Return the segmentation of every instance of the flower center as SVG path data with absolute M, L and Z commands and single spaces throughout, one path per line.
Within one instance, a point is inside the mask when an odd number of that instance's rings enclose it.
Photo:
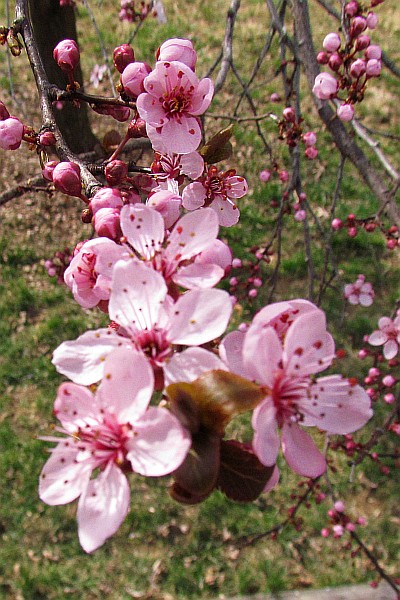
M 162 100 L 162 106 L 166 113 L 169 118 L 179 117 L 185 112 L 189 112 L 189 108 L 191 105 L 191 95 L 190 90 L 188 91 L 181 87 L 175 87 L 172 91 L 164 93 Z
M 278 369 L 275 374 L 274 383 L 271 392 L 271 397 L 276 410 L 276 419 L 280 428 L 286 420 L 298 422 L 303 421 L 303 414 L 299 408 L 299 404 L 306 397 L 309 384 L 309 377 L 288 377 L 283 369 Z
M 87 423 L 85 427 L 79 429 L 73 436 L 78 442 L 78 448 L 80 451 L 77 456 L 77 461 L 80 462 L 87 459 L 89 455 L 95 463 L 97 467 L 103 467 L 110 462 L 114 462 L 121 466 L 125 462 L 127 450 L 126 449 L 126 442 L 133 434 L 131 425 L 129 423 L 123 425 L 118 422 L 115 415 L 111 413 L 105 412 L 102 420 L 95 424 Z
M 141 350 L 150 360 L 151 365 L 154 367 L 162 366 L 162 364 L 172 353 L 172 349 L 170 344 L 166 337 L 165 331 L 161 330 L 145 330 L 138 333 L 133 341 L 138 350 Z

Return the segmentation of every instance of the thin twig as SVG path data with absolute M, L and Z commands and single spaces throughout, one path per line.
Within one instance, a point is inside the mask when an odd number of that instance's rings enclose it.
M 214 93 L 216 94 L 223 86 L 232 63 L 232 49 L 233 35 L 235 22 L 240 5 L 240 0 L 232 0 L 228 10 L 226 27 L 224 39 L 222 47 L 222 56 L 220 69 L 214 84 Z

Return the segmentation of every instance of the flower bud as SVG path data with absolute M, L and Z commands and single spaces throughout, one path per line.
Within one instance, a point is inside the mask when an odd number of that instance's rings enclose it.
M 377 15 L 373 12 L 369 12 L 366 17 L 367 27 L 372 30 L 376 28 L 377 25 L 379 20 Z
M 49 181 L 53 181 L 53 172 L 55 168 L 59 163 L 59 161 L 50 161 L 46 163 L 45 163 L 44 167 L 42 170 L 42 174 L 44 178 L 45 179 Z
M 288 107 L 283 110 L 283 117 L 285 121 L 289 122 L 294 123 L 296 119 L 296 115 L 294 110 L 292 107 Z
M 354 0 L 352 0 L 346 4 L 344 10 L 346 15 L 350 17 L 354 17 L 357 13 L 359 9 L 359 3 Z
M 351 24 L 350 31 L 350 35 L 353 39 L 357 37 L 366 29 L 367 25 L 366 19 L 363 17 L 358 16 L 354 18 Z
M 316 77 L 313 89 L 313 93 L 320 99 L 323 100 L 332 98 L 336 95 L 338 88 L 338 83 L 336 79 L 331 75 L 329 73 L 323 72 Z
M 318 154 L 318 150 L 313 146 L 308 146 L 305 150 L 305 156 L 310 160 L 312 160 L 316 158 Z
M 318 63 L 323 65 L 328 63 L 329 57 L 327 53 L 325 52 L 319 52 L 316 58 Z
M 56 189 L 68 195 L 80 197 L 82 192 L 82 186 L 80 174 L 80 167 L 76 163 L 70 162 L 60 162 L 55 167 L 53 171 L 53 182 Z
M 352 64 L 350 68 L 350 72 L 353 77 L 358 78 L 362 76 L 366 71 L 366 65 L 365 61 L 361 59 L 356 59 Z
M 56 138 L 53 132 L 49 131 L 46 131 L 41 134 L 40 133 L 39 140 L 40 144 L 44 146 L 50 146 L 55 145 L 56 141 Z
M 126 68 L 128 64 L 133 63 L 135 60 L 134 51 L 132 47 L 128 44 L 122 44 L 114 49 L 113 54 L 113 60 L 115 68 L 117 69 L 119 73 L 123 73 L 124 69 Z
M 302 209 L 295 212 L 294 219 L 299 222 L 304 221 L 306 218 L 306 211 Z
M 94 216 L 94 227 L 97 234 L 102 237 L 107 237 L 114 240 L 118 239 L 122 234 L 120 227 L 120 210 L 113 208 L 100 208 Z
M 365 54 L 365 58 L 368 60 L 373 59 L 380 60 L 382 55 L 382 51 L 379 45 L 371 45 L 366 49 Z
M 126 122 L 130 117 L 130 108 L 125 106 L 121 106 L 104 104 L 100 104 L 96 105 L 92 104 L 91 107 L 93 111 L 99 114 L 113 117 L 115 119 L 120 122 Z
M 54 49 L 53 54 L 54 59 L 62 70 L 70 74 L 75 69 L 79 62 L 80 56 L 79 49 L 75 41 L 68 39 L 60 41 Z
M 342 121 L 347 122 L 352 120 L 354 116 L 354 108 L 351 104 L 344 103 L 339 106 L 337 110 L 337 114 L 338 118 Z
M 4 150 L 14 150 L 18 149 L 21 144 L 24 132 L 24 127 L 22 123 L 15 117 L 10 117 L 0 121 L 0 147 Z
M 324 38 L 323 43 L 323 47 L 326 51 L 331 52 L 335 52 L 339 49 L 341 44 L 341 40 L 339 34 L 335 32 L 331 33 L 330 33 Z
M 108 163 L 105 168 L 105 175 L 108 185 L 113 186 L 119 185 L 123 180 L 125 180 L 128 174 L 128 167 L 125 162 L 116 159 Z
M 265 169 L 266 170 L 262 170 L 259 174 L 259 179 L 264 183 L 268 182 L 271 176 L 271 172 L 270 171 Z
M 132 119 L 128 127 L 128 134 L 130 138 L 139 139 L 137 138 L 147 137 L 146 122 L 138 116 Z
M 165 41 L 156 52 L 156 57 L 157 61 L 178 61 L 183 63 L 193 70 L 195 67 L 197 59 L 197 55 L 190 40 L 175 38 Z
M 123 203 L 120 190 L 111 188 L 102 188 L 94 194 L 90 202 L 89 206 L 92 211 L 93 215 L 94 215 L 100 210 L 104 208 L 121 209 L 123 205 Z
M 3 102 L 0 101 L 0 120 L 4 120 L 9 118 L 10 116 L 10 114 L 5 106 Z
M 378 77 L 380 74 L 382 65 L 380 60 L 375 59 L 371 59 L 367 61 L 366 68 L 366 75 L 369 77 Z
M 289 173 L 285 170 L 283 170 L 279 172 L 279 178 L 282 183 L 286 183 L 289 179 Z
M 329 58 L 328 64 L 331 69 L 336 72 L 339 71 L 340 67 L 341 67 L 343 62 L 341 57 L 336 53 L 333 53 Z
M 314 131 L 309 131 L 305 133 L 304 133 L 302 137 L 303 142 L 307 147 L 315 145 L 317 141 L 317 137 Z
M 366 49 L 370 44 L 370 38 L 368 35 L 364 34 L 365 35 L 361 35 L 357 38 L 355 47 L 356 51 L 360 51 Z
M 129 64 L 128 64 L 121 75 L 121 82 L 124 88 L 125 93 L 131 97 L 134 98 L 138 97 L 141 93 L 145 91 L 143 84 L 144 80 L 151 71 L 151 67 L 147 64 L 142 62 L 134 62 Z
M 279 103 L 281 100 L 281 98 L 278 93 L 274 92 L 275 93 L 272 93 L 270 97 L 270 101 L 274 103 Z

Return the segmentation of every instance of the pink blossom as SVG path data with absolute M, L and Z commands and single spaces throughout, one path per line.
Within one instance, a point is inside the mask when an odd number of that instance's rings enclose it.
M 197 117 L 206 111 L 211 101 L 213 93 L 213 85 L 210 79 L 204 78 L 200 82 L 189 66 L 177 61 L 158 61 L 153 71 L 144 79 L 144 86 L 146 93 L 140 94 L 137 100 L 137 107 L 140 117 L 146 122 L 148 135 L 152 141 L 153 128 L 157 130 L 169 152 L 184 154 L 195 151 L 201 142 L 201 128 Z
M 305 150 L 305 156 L 310 160 L 314 160 L 318 155 L 318 150 L 313 146 L 307 146 Z
M 353 105 L 345 103 L 342 103 L 337 109 L 337 114 L 338 118 L 342 121 L 347 122 L 352 120 L 354 116 L 354 109 Z
M 317 137 L 314 131 L 309 131 L 305 133 L 304 133 L 302 137 L 302 139 L 304 143 L 307 147 L 311 146 L 315 146 L 315 145 L 317 141 Z
M 264 183 L 268 182 L 271 177 L 271 173 L 270 171 L 265 169 L 266 170 L 262 170 L 259 174 L 259 177 L 260 181 Z
M 60 161 L 47 161 L 49 162 L 45 163 L 44 167 L 42 170 L 42 174 L 45 179 L 49 181 L 53 181 L 53 173 L 54 169 L 59 162 Z
M 204 168 L 204 161 L 201 155 L 197 152 L 193 152 L 181 155 L 172 153 L 168 153 L 166 148 L 160 148 L 158 144 L 153 142 L 153 148 L 156 149 L 159 154 L 154 162 L 152 166 L 154 172 L 158 173 L 158 182 L 164 177 L 178 179 L 181 175 L 185 175 L 192 179 L 197 179 L 203 174 Z
M 321 100 L 330 99 L 335 97 L 338 89 L 338 81 L 331 75 L 329 73 L 323 72 L 316 77 L 315 81 L 312 92 Z
M 101 209 L 108 208 L 112 208 L 120 210 L 123 206 L 123 202 L 122 195 L 120 190 L 116 188 L 102 188 L 95 193 L 90 202 L 89 206 L 91 210 L 94 215 Z
M 366 68 L 366 75 L 369 77 L 377 77 L 379 76 L 381 72 L 382 64 L 380 60 L 376 59 L 370 59 L 367 61 Z
M 66 39 L 58 43 L 53 52 L 53 56 L 59 67 L 64 71 L 70 73 L 75 69 L 79 62 L 80 56 L 79 49 L 77 44 L 74 40 Z
M 175 417 L 164 408 L 149 407 L 154 385 L 153 373 L 145 358 L 129 349 L 116 349 L 105 361 L 103 379 L 94 396 L 86 387 L 66 382 L 60 386 L 53 410 L 62 424 L 61 431 L 68 436 L 64 438 L 50 437 L 45 440 L 58 442 L 41 473 L 39 491 L 40 498 L 49 505 L 67 504 L 80 496 L 77 513 L 79 541 L 86 552 L 93 552 L 115 533 L 128 513 L 130 500 L 129 484 L 124 472 L 128 469 L 145 476 L 162 476 L 172 472 L 182 463 L 190 447 L 190 439 Z M 98 469 L 99 473 L 94 479 L 90 476 Z
M 121 82 L 127 95 L 133 98 L 138 97 L 141 93 L 145 91 L 143 84 L 144 80 L 151 71 L 151 67 L 147 63 L 139 62 L 131 62 L 124 69 L 121 76 Z
M 157 51 L 156 55 L 157 61 L 178 61 L 186 65 L 194 71 L 197 59 L 197 54 L 194 49 L 191 41 L 186 39 L 173 38 L 165 41 Z
M 339 34 L 335 32 L 331 32 L 333 33 L 329 33 L 324 39 L 323 42 L 323 46 L 326 51 L 331 52 L 335 52 L 339 49 L 341 44 L 341 40 Z
M 231 226 L 237 223 L 240 213 L 236 205 L 233 200 L 243 197 L 247 192 L 248 188 L 246 180 L 243 177 L 237 176 L 235 170 L 230 170 L 224 173 L 219 171 L 215 166 L 211 166 L 203 181 L 197 181 L 190 184 L 183 190 L 182 197 L 183 206 L 188 210 L 195 210 L 203 206 L 212 208 L 217 213 L 220 225 L 227 226 Z
M 206 288 L 215 286 L 224 275 L 224 270 L 219 266 L 205 260 L 196 263 L 193 259 L 202 252 L 207 250 L 217 237 L 219 228 L 217 215 L 210 208 L 187 214 L 177 221 L 172 231 L 166 235 L 163 218 L 157 211 L 150 207 L 141 205 L 124 206 L 121 212 L 121 228 L 126 239 L 142 260 L 147 264 L 162 274 L 167 284 L 172 282 L 187 289 Z
M 376 45 L 370 45 L 366 50 L 365 52 L 365 56 L 367 60 L 373 59 L 380 60 L 382 55 L 382 51 L 380 46 Z
M 74 257 L 64 274 L 64 279 L 67 286 L 71 289 L 75 299 L 79 304 L 85 308 L 91 308 L 97 305 L 100 301 L 109 299 L 111 288 L 111 281 L 112 269 L 116 261 L 122 258 L 125 249 L 106 238 L 97 238 L 83 243 L 78 253 Z
M 80 168 L 78 164 L 66 161 L 57 164 L 54 168 L 52 174 L 52 180 L 56 189 L 68 195 L 79 197 L 81 197 L 82 191 L 82 184 L 80 174 Z
M 352 76 L 358 78 L 362 76 L 365 73 L 366 69 L 366 63 L 365 61 L 361 59 L 356 59 L 352 64 L 350 68 L 350 72 Z
M 293 300 L 291 310 L 282 310 L 284 303 L 267 307 L 257 315 L 246 333 L 239 336 L 239 332 L 230 333 L 225 340 L 225 359 L 234 371 L 261 384 L 266 393 L 265 399 L 255 408 L 252 421 L 255 432 L 253 443 L 254 450 L 261 462 L 267 466 L 275 464 L 280 444 L 277 428 L 282 429 L 282 449 L 287 462 L 292 469 L 305 476 L 317 477 L 327 469 L 325 460 L 312 439 L 300 426 L 314 426 L 331 433 L 348 433 L 362 427 L 372 415 L 369 397 L 361 387 L 337 374 L 315 379 L 315 375 L 329 367 L 335 356 L 333 339 L 326 330 L 324 313 L 311 304 Z
M 172 227 L 179 217 L 181 213 L 182 198 L 176 193 L 166 190 L 159 190 L 151 194 L 148 198 L 147 205 L 160 213 L 164 220 L 164 226 L 167 230 Z
M 99 236 L 106 237 L 112 240 L 116 240 L 121 237 L 120 218 L 120 210 L 113 208 L 102 208 L 97 210 L 93 218 L 93 225 L 96 232 Z
M 365 275 L 359 275 L 357 279 L 354 283 L 345 285 L 344 292 L 346 298 L 350 304 L 355 305 L 359 304 L 365 307 L 371 306 L 373 302 L 375 294 L 371 283 L 365 281 Z
M 368 338 L 369 345 L 377 346 L 383 345 L 383 354 L 386 359 L 389 360 L 395 357 L 398 352 L 400 341 L 400 316 L 398 313 L 394 320 L 393 320 L 385 316 L 380 318 L 378 322 L 379 330 L 374 331 Z
M 378 24 L 379 20 L 379 19 L 375 12 L 369 11 L 366 18 L 367 27 L 370 29 L 375 29 Z
M 24 132 L 24 127 L 22 123 L 15 117 L 10 117 L 0 121 L 0 147 L 4 150 L 15 150 L 19 148 L 21 144 Z
M 102 378 L 104 358 L 116 348 L 122 345 L 134 348 L 144 354 L 155 369 L 160 370 L 173 353 L 173 344 L 196 346 L 209 342 L 222 334 L 226 329 L 232 310 L 229 294 L 223 290 L 211 289 L 191 290 L 183 295 L 174 304 L 167 294 L 167 286 L 161 274 L 136 260 L 127 261 L 121 260 L 114 265 L 109 306 L 110 319 L 116 324 L 114 328 L 87 332 L 74 341 L 63 342 L 54 352 L 53 361 L 58 371 L 66 375 L 76 383 L 88 385 Z

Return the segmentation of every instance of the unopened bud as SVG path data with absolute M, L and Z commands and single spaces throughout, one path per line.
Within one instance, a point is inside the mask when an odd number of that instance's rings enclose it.
M 53 54 L 54 59 L 62 70 L 70 74 L 75 69 L 79 62 L 80 56 L 79 49 L 76 42 L 74 40 L 66 39 L 60 42 L 54 49 Z
M 115 67 L 119 73 L 123 73 L 124 69 L 131 63 L 135 61 L 134 51 L 132 47 L 128 44 L 122 44 L 114 49 L 113 54 L 113 60 Z
M 116 159 L 107 164 L 105 168 L 105 175 L 107 182 L 110 186 L 115 186 L 120 184 L 124 180 L 125 180 L 128 174 L 128 167 L 125 162 Z
M 80 174 L 80 168 L 78 164 L 71 162 L 60 162 L 55 167 L 53 171 L 53 182 L 56 189 L 68 195 L 79 197 L 81 197 L 82 191 L 82 186 Z

